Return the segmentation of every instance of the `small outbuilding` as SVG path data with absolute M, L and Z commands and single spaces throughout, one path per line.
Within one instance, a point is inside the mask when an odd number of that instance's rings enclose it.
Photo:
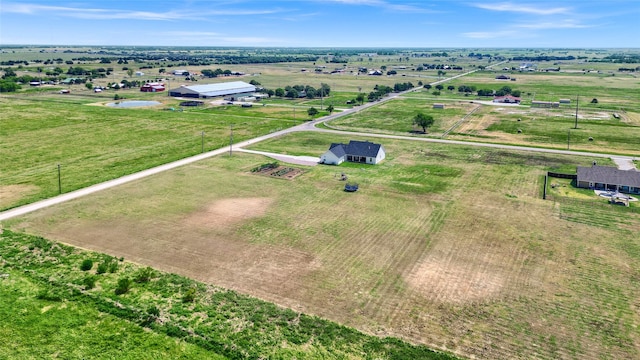
M 445 107 L 446 106 L 442 103 L 434 103 L 433 105 L 433 109 L 444 109 Z

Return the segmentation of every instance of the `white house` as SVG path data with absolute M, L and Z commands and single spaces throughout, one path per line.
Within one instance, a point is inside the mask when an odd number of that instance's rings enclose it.
M 332 143 L 328 151 L 323 154 L 320 158 L 320 163 L 334 165 L 338 165 L 345 161 L 358 163 L 377 164 L 383 160 L 386 155 L 384 147 L 380 144 L 376 144 L 368 141 L 357 141 L 351 140 L 348 144 Z

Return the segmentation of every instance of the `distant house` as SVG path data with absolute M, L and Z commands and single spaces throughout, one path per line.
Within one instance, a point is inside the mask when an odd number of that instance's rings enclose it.
M 146 83 L 142 86 L 140 87 L 140 91 L 143 92 L 158 92 L 165 91 L 165 85 L 161 83 L 157 83 L 153 82 L 155 83 Z
M 444 109 L 445 107 L 446 106 L 442 103 L 434 103 L 433 105 L 433 109 Z
M 379 70 L 371 70 L 373 71 L 369 71 L 368 75 L 377 76 L 379 76 L 383 75 L 383 72 Z
M 559 103 L 562 104 L 570 104 L 571 102 L 571 100 L 569 99 L 559 99 Z
M 577 187 L 591 189 L 617 191 L 625 193 L 640 194 L 640 171 L 634 170 L 622 170 L 612 167 L 594 165 L 590 167 L 577 166 L 577 179 L 576 181 Z
M 136 76 L 142 76 L 146 75 L 143 73 L 145 72 L 137 71 L 135 73 Z
M 30 81 L 29 85 L 32 86 L 39 86 L 43 84 L 39 81 Z
M 499 75 L 494 78 L 497 80 L 509 80 L 510 78 L 510 76 L 503 74 Z
M 323 154 L 320 159 L 320 163 L 334 165 L 338 165 L 345 161 L 358 163 L 377 164 L 383 160 L 386 156 L 385 149 L 381 144 L 377 144 L 367 141 L 357 141 L 351 140 L 348 144 L 332 143 L 328 151 Z
M 505 103 L 516 104 L 520 104 L 521 100 L 521 98 L 509 95 L 505 95 L 507 96 L 495 97 L 493 100 L 494 103 Z
M 175 69 L 177 70 L 173 70 L 172 73 L 174 75 L 181 76 L 185 76 L 189 75 L 189 72 L 187 70 L 179 69 Z

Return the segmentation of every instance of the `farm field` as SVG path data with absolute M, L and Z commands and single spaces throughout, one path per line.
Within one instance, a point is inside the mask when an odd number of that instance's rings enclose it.
M 235 141 L 239 141 L 286 128 L 297 123 L 288 109 L 275 107 L 246 111 L 238 106 L 225 106 L 203 109 L 186 109 L 182 112 L 165 110 L 169 108 L 178 108 L 179 101 L 165 96 L 145 97 L 136 99 L 157 100 L 163 104 L 151 108 L 121 109 L 110 108 L 103 105 L 114 100 L 103 97 L 41 94 L 23 97 L 11 96 L 0 97 L 0 109 L 3 113 L 0 135 L 3 140 L 0 146 L 0 155 L 3 160 L 0 164 L 0 209 L 6 209 L 57 195 L 59 190 L 57 164 L 61 164 L 61 185 L 63 192 L 67 192 L 132 173 L 206 151 L 228 146 L 231 124 Z
M 560 358 L 573 359 L 630 358 L 640 357 L 640 340 L 638 310 L 639 243 L 640 213 L 634 208 L 600 206 L 601 199 L 574 200 L 555 195 L 553 200 L 541 200 L 543 174 L 548 170 L 566 171 L 577 165 L 588 165 L 594 159 L 385 140 L 388 157 L 378 166 L 361 165 L 300 167 L 305 172 L 291 180 L 255 175 L 250 170 L 271 160 L 246 153 L 214 158 L 5 222 L 5 227 L 111 255 L 228 288 L 307 313 L 322 316 L 376 335 L 392 335 L 462 356 L 498 359 Z M 325 134 L 299 133 L 257 144 L 251 149 L 303 155 L 321 155 L 331 142 L 347 142 L 349 138 Z M 361 187 L 357 193 L 345 193 L 337 175 L 343 172 Z
M 551 101 L 557 101 L 561 98 L 568 98 L 572 102 L 555 109 L 547 109 L 519 106 L 482 105 L 475 100 L 491 101 L 492 97 L 465 96 L 456 90 L 443 90 L 440 96 L 434 96 L 426 89 L 415 91 L 380 106 L 329 122 L 328 127 L 342 130 L 371 132 L 402 135 L 407 135 L 413 130 L 412 119 L 419 112 L 432 115 L 436 121 L 425 136 L 441 137 L 444 131 L 452 129 L 447 135 L 448 139 L 477 141 L 563 149 L 597 152 L 606 152 L 638 156 L 640 152 L 640 144 L 637 140 L 640 136 L 640 95 L 632 89 L 640 83 L 633 77 L 600 77 L 576 75 L 517 74 L 518 82 L 496 81 L 489 77 L 494 75 L 480 72 L 444 84 L 454 86 L 466 85 L 484 89 L 498 90 L 505 85 L 522 92 L 523 104 L 530 104 L 531 99 Z M 574 129 L 576 112 L 575 99 L 568 91 L 580 92 L 578 115 L 578 128 Z M 432 109 L 433 103 L 444 103 L 445 109 Z M 590 102 L 595 98 L 599 99 L 596 104 Z

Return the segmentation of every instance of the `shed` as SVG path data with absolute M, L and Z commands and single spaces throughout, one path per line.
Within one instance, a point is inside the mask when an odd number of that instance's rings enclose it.
M 446 106 L 442 103 L 434 103 L 433 105 L 433 109 L 444 109 L 445 107 Z

